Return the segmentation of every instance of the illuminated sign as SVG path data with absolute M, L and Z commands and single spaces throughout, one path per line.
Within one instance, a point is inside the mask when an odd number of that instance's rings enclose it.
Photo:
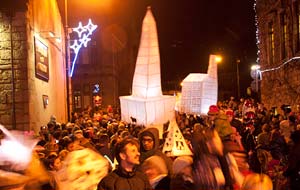
M 73 75 L 75 64 L 76 61 L 78 57 L 78 54 L 82 46 L 87 47 L 87 43 L 92 39 L 90 38 L 88 38 L 92 35 L 93 31 L 99 26 L 93 24 L 91 20 L 90 18 L 89 21 L 87 25 L 83 26 L 81 22 L 80 21 L 78 27 L 72 29 L 77 33 L 79 39 L 75 39 L 72 45 L 70 45 L 70 48 L 74 51 L 75 55 L 75 56 L 72 62 L 71 69 L 69 73 L 69 76 L 72 77 Z
M 47 81 L 49 80 L 49 71 L 48 54 L 48 47 L 44 44 L 37 38 L 34 38 L 34 42 L 35 46 L 34 45 L 35 51 L 35 73 L 36 77 L 42 80 Z

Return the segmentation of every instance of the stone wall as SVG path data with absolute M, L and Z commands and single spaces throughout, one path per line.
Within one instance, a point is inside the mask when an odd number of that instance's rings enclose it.
M 290 61 L 290 59 L 300 55 L 300 52 L 297 48 L 297 26 L 298 25 L 294 6 L 300 2 L 299 0 L 295 1 L 287 1 L 283 2 L 280 0 L 257 0 L 257 11 L 259 35 L 260 44 L 259 42 L 260 55 L 259 57 L 261 66 L 261 70 L 266 72 L 262 72 L 261 91 L 261 99 L 267 108 L 275 107 L 280 108 L 281 105 L 286 104 L 291 105 L 293 110 L 295 110 L 297 104 L 300 104 L 300 60 L 298 59 Z M 273 21 L 274 29 L 274 34 L 275 54 L 273 63 L 270 62 L 270 50 L 268 24 Z M 286 14 L 287 32 L 287 45 L 286 49 L 287 53 L 284 57 L 282 53 L 283 45 L 283 39 L 282 35 L 283 25 L 281 21 L 281 15 Z M 265 71 L 270 68 L 272 70 Z
M 64 29 L 56 0 L 27 0 L 19 0 L 16 5 L 12 5 L 11 1 L 7 1 L 7 8 L 1 6 L 0 9 L 0 123 L 9 129 L 28 130 L 34 130 L 37 134 L 40 127 L 47 124 L 51 115 L 55 115 L 58 122 L 64 123 L 67 122 L 67 106 L 66 101 L 67 97 L 66 88 L 66 71 Z M 49 80 L 42 80 L 36 76 L 35 57 L 35 38 L 37 38 L 47 47 L 49 74 Z M 61 43 L 50 37 L 48 32 L 53 32 L 58 37 L 62 39 Z M 44 96 L 48 97 L 49 104 L 46 107 L 43 102 Z M 16 10 L 12 14 L 8 14 L 8 10 Z M 18 5 L 22 6 L 20 10 L 13 7 Z
M 9 14 L 5 11 L 1 11 L 0 14 L 0 122 L 8 128 L 27 130 L 29 127 L 28 98 L 27 68 L 27 46 L 26 39 L 27 41 L 26 29 L 25 16 L 24 12 L 16 12 L 12 14 Z

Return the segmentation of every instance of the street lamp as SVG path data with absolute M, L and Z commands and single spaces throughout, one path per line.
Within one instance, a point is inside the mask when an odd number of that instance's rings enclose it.
M 215 59 L 216 63 L 218 63 L 222 62 L 223 58 L 222 56 L 218 55 L 216 55 Z
M 260 72 L 260 65 L 254 64 L 256 65 L 252 65 L 251 68 L 251 76 L 254 80 L 255 78 L 255 89 L 258 94 L 259 89 L 258 85 L 258 81 L 260 77 L 259 78 Z

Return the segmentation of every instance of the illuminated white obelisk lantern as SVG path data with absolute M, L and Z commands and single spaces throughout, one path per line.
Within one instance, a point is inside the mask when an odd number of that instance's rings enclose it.
M 209 60 L 209 64 L 207 73 L 191 73 L 183 80 L 182 85 L 181 104 L 181 108 L 180 108 L 182 112 L 190 114 L 205 115 L 207 114 L 210 105 L 216 105 L 218 96 L 218 88 L 217 65 L 219 56 L 215 55 L 210 55 Z
M 149 6 L 143 21 L 139 50 L 134 75 L 132 87 L 132 96 L 120 96 L 121 112 L 121 116 L 123 121 L 131 122 L 131 117 L 136 118 L 136 123 L 147 126 L 152 125 L 159 125 L 175 118 L 175 96 L 167 96 L 162 94 L 160 66 L 160 60 L 158 40 L 155 20 L 151 11 Z

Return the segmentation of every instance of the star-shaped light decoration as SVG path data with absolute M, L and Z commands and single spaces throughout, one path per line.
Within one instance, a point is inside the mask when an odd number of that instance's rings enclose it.
M 79 45 L 77 40 L 74 40 L 74 42 L 70 47 L 75 53 L 76 55 L 78 53 L 80 48 L 81 48 L 80 45 L 80 43 Z
M 89 21 L 87 25 L 86 24 L 86 29 L 90 32 L 88 33 L 92 33 L 97 27 L 97 25 L 94 25 L 91 20 L 90 18 Z
M 85 34 L 84 34 L 82 39 L 79 39 L 79 41 L 85 46 L 83 47 L 87 47 L 87 43 L 91 40 L 91 38 L 87 38 L 89 37 Z
M 78 27 L 74 28 L 73 27 L 73 31 L 77 32 L 79 38 L 81 38 L 82 34 L 83 33 L 87 31 L 86 26 L 82 26 L 82 24 L 80 21 Z
M 91 41 L 90 34 L 91 36 L 93 32 L 98 26 L 93 24 L 91 20 L 92 19 L 89 19 L 88 24 L 84 26 L 83 26 L 81 22 L 80 21 L 78 27 L 72 29 L 74 30 L 71 30 L 77 32 L 78 36 L 79 39 L 75 39 L 73 44 L 69 47 L 74 51 L 75 54 L 73 62 L 72 60 L 72 65 L 69 74 L 69 76 L 72 77 L 74 70 L 75 65 L 78 55 L 79 52 L 82 46 L 87 47 L 88 42 Z

